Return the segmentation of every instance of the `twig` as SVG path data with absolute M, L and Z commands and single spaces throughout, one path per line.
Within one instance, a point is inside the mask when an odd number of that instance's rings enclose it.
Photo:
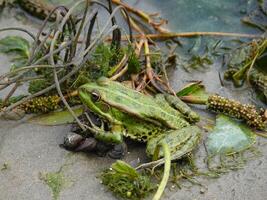
M 89 5 L 89 0 L 87 0 L 86 3 L 86 5 L 83 16 L 82 21 L 79 28 L 77 33 L 74 38 L 74 44 L 73 46 L 75 46 L 72 48 L 76 49 L 79 37 L 82 31 L 82 29 L 84 25 L 87 14 L 88 9 Z M 75 50 L 74 53 L 75 55 Z
M 113 81 L 117 80 L 117 79 L 127 72 L 128 68 L 128 64 L 126 64 L 124 68 L 118 73 L 111 77 L 109 79 Z
M 108 26 L 109 22 L 107 22 L 101 31 L 100 34 L 98 34 L 94 40 L 86 49 L 86 50 L 81 53 L 80 52 L 80 56 L 76 58 L 71 62 L 67 65 L 72 65 L 74 66 L 72 70 L 66 75 L 59 80 L 58 81 L 59 84 L 67 80 L 81 69 L 87 61 L 90 55 L 88 54 L 95 46 L 100 40 L 106 37 L 110 34 L 110 32 L 117 28 L 119 26 L 113 26 L 105 33 L 104 33 Z M 33 98 L 41 95 L 46 93 L 51 90 L 55 88 L 55 83 L 48 87 L 36 93 L 26 97 L 15 103 L 5 108 L 0 112 L 0 116 L 4 115 L 7 112 L 24 103 L 29 100 Z M 60 52 L 58 48 L 44 57 L 49 58 L 51 55 L 52 57 L 51 53 L 55 54 L 55 52 Z M 119 7 L 115 9 L 110 17 L 112 17 L 118 11 L 116 10 L 120 9 Z M 79 59 L 82 58 L 82 60 L 78 65 L 74 64 L 78 62 L 76 61 Z M 72 42 L 68 42 L 69 45 Z
M 5 106 L 9 99 L 14 93 L 19 86 L 21 84 L 18 82 L 16 82 L 14 86 L 7 95 L 4 99 L 2 105 L 3 106 Z
M 118 64 L 113 67 L 112 68 L 108 73 L 109 78 L 111 76 L 112 76 L 120 69 L 126 64 L 128 60 L 128 57 L 125 53 L 123 57 L 121 60 Z
M 7 77 L 10 77 L 18 73 L 19 72 L 27 70 L 43 68 L 54 68 L 54 66 L 48 65 L 30 65 L 32 66 L 27 66 L 18 68 L 12 71 L 7 73 L 0 76 L 0 80 L 1 80 Z M 63 66 L 58 65 L 58 66 L 55 67 L 58 68 L 62 68 L 66 66 L 61 65 Z
M 155 22 L 151 19 L 151 15 L 148 14 L 143 11 L 139 10 L 136 9 L 132 7 L 127 4 L 122 2 L 119 0 L 112 0 L 113 3 L 124 7 L 125 9 L 141 18 L 142 20 L 150 25 L 157 31 L 161 33 L 165 33 L 166 31 L 165 29 L 161 28 L 161 25 L 165 24 L 168 21 L 162 19 L 159 23 Z
M 85 50 L 82 54 L 82 56 L 83 58 L 86 54 L 87 56 L 88 58 L 88 51 L 92 50 L 90 48 L 90 47 L 95 44 L 97 43 L 98 39 L 102 37 L 104 33 L 108 27 L 109 23 L 114 15 L 117 13 L 115 12 L 119 12 L 117 11 L 123 7 L 119 6 L 115 8 L 107 21 L 107 22 L 104 26 L 101 32 L 99 33 L 98 37 L 99 38 L 94 40 L 94 42 L 86 49 Z M 113 25 L 110 29 L 109 31 L 112 31 L 116 29 L 117 28 L 119 27 L 117 25 Z
M 59 27 L 57 32 L 56 32 L 54 37 L 51 43 L 50 50 L 50 64 L 55 67 L 55 63 L 53 53 L 54 48 L 57 40 L 60 34 L 63 30 L 63 27 L 65 23 L 66 23 L 74 9 L 81 3 L 84 1 L 79 1 L 72 7 L 64 17 Z M 58 93 L 61 98 L 62 101 L 76 121 L 82 130 L 85 131 L 86 129 L 76 115 L 69 105 L 64 96 L 62 93 L 59 82 L 56 70 L 56 68 L 53 69 L 53 70 L 55 85 Z M 59 12 L 57 12 L 57 16 L 59 16 Z
M 0 32 L 5 31 L 15 30 L 24 32 L 28 34 L 31 38 L 35 40 L 35 36 L 30 32 L 27 30 L 23 28 L 15 27 L 10 27 L 8 28 L 4 28 L 0 29 Z
M 63 6 L 58 6 L 56 7 L 52 10 L 51 11 L 44 20 L 42 25 L 39 30 L 35 38 L 35 40 L 32 46 L 32 47 L 28 61 L 28 63 L 29 65 L 32 61 L 34 57 L 36 51 L 37 53 L 42 47 L 45 43 L 48 38 L 49 38 L 50 34 L 49 32 L 46 37 L 44 39 L 39 45 L 38 47 L 39 39 L 42 33 L 50 18 L 56 11 L 57 10 L 62 8 L 63 10 L 64 8 L 67 13 L 67 9 Z
M 157 40 L 165 40 L 180 37 L 192 37 L 201 36 L 220 37 L 227 37 L 252 38 L 262 38 L 262 35 L 250 34 L 235 33 L 221 32 L 180 32 L 182 33 L 168 32 L 170 33 L 156 34 L 146 34 L 146 37 Z M 134 37 L 132 38 L 139 39 L 143 37 L 141 34 L 136 34 L 132 36 Z M 124 36 L 123 35 L 122 40 L 126 40 L 126 36 Z M 107 39 L 110 40 L 111 38 Z
M 154 79 L 154 71 L 151 65 L 150 56 L 149 57 L 150 53 L 148 42 L 148 40 L 146 39 L 144 39 L 144 50 L 146 61 L 146 74 L 148 78 L 151 83 L 155 88 L 156 89 L 161 92 L 164 93 L 164 92 L 156 83 Z

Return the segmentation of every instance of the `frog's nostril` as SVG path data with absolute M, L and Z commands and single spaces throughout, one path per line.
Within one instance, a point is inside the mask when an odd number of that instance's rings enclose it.
M 80 87 L 78 90 L 79 94 L 81 91 L 82 93 L 86 93 L 86 89 L 84 87 Z

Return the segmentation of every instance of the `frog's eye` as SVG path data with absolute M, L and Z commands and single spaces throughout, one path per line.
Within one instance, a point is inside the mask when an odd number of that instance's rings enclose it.
M 91 97 L 92 101 L 96 102 L 100 100 L 101 98 L 100 94 L 96 91 L 94 91 L 91 93 Z

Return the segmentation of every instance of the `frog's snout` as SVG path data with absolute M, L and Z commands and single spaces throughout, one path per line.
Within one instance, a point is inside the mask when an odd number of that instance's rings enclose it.
M 78 94 L 83 93 L 87 92 L 86 91 L 86 89 L 82 86 L 81 85 L 78 89 Z
M 78 88 L 78 94 L 81 100 L 83 100 L 87 99 L 88 95 L 88 90 L 83 86 L 82 86 Z
M 83 94 L 87 94 L 91 92 L 89 92 L 89 87 L 88 89 L 87 85 L 83 85 L 78 88 L 78 93 L 79 95 Z

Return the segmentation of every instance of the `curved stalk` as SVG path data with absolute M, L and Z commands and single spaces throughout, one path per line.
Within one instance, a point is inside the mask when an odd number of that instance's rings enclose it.
M 162 147 L 163 149 L 165 163 L 164 161 L 164 172 L 163 177 L 156 193 L 153 198 L 153 200 L 159 200 L 163 193 L 168 181 L 170 172 L 171 164 L 171 156 L 169 147 L 166 141 L 164 140 L 162 140 L 157 146 L 154 153 L 153 158 L 154 159 L 158 159 L 159 152 L 159 148 Z

